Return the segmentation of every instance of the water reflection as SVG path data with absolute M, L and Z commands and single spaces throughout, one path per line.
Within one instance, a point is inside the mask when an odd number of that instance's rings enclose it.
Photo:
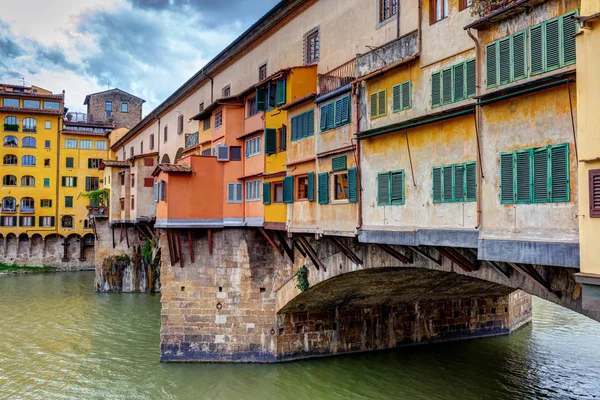
M 534 323 L 509 336 L 401 349 L 394 351 L 322 359 L 275 365 L 204 365 L 160 364 L 158 360 L 160 317 L 160 297 L 139 295 L 93 294 L 92 289 L 93 273 L 0 277 L 0 398 L 49 399 L 94 398 L 125 399 L 318 399 L 443 399 L 600 398 L 600 324 L 542 300 L 534 300 Z

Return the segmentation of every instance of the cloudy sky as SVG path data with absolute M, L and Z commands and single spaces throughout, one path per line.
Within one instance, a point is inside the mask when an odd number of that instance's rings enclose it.
M 21 84 L 24 77 L 26 85 L 36 85 L 57 93 L 66 90 L 66 106 L 75 111 L 85 111 L 83 103 L 86 94 L 117 87 L 145 99 L 144 115 L 148 113 L 275 4 L 277 0 L 29 0 L 10 1 L 10 7 L 3 6 L 0 15 L 0 82 Z

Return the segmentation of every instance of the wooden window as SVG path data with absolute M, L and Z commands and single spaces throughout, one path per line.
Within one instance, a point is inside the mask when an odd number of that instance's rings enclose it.
M 257 88 L 256 91 L 255 102 L 256 102 L 255 106 L 257 112 L 264 111 L 266 111 L 267 107 L 268 88 L 263 86 L 264 87 Z
M 99 178 L 97 177 L 86 177 L 85 180 L 85 190 L 87 191 L 91 191 L 98 190 L 99 188 Z
M 207 117 L 207 118 L 203 120 L 203 130 L 205 130 L 205 131 L 209 129 L 210 129 L 210 117 Z
M 407 81 L 400 84 L 396 85 L 392 87 L 392 111 L 397 112 L 411 108 L 412 103 L 411 96 L 412 98 L 411 81 Z
M 223 87 L 222 92 L 222 97 L 227 97 L 231 96 L 231 89 L 230 85 L 226 85 L 228 86 Z
M 267 64 L 265 63 L 260 66 L 259 67 L 259 76 L 258 81 L 261 82 L 267 78 Z
M 337 171 L 346 170 L 347 168 L 347 156 L 345 155 L 344 155 L 332 158 L 332 171 Z
M 230 158 L 229 156 L 230 161 L 241 161 L 241 147 L 239 146 L 230 146 Z
M 40 203 L 40 206 L 43 208 L 51 208 L 52 206 L 52 200 L 50 199 L 42 199 Z
M 286 203 L 292 203 L 294 200 L 294 177 L 292 176 L 286 176 L 283 180 L 283 202 Z
M 432 171 L 432 195 L 434 203 L 451 202 L 472 202 L 477 200 L 477 171 L 475 162 L 466 162 L 468 163 L 455 164 L 439 167 L 434 167 Z
M 204 102 L 201 102 L 199 105 L 199 111 L 198 111 L 199 113 L 203 111 L 204 111 Z
M 215 113 L 215 119 L 214 124 L 215 128 L 217 128 L 221 126 L 223 121 L 222 120 L 222 110 L 221 110 Z
M 283 181 L 277 181 L 279 182 L 274 182 L 272 183 L 273 189 L 273 194 L 272 192 L 273 198 L 273 203 L 276 204 L 283 203 L 283 198 L 284 200 L 283 193 Z
M 379 0 L 379 22 L 385 21 L 396 15 L 398 11 L 398 0 Z
M 465 10 L 467 8 L 471 7 L 473 0 L 459 0 L 459 11 Z
M 500 199 L 502 204 L 525 204 L 549 202 L 570 202 L 570 177 L 569 144 L 565 144 L 552 145 L 539 148 L 529 149 L 500 154 Z
M 62 187 L 77 187 L 77 177 L 62 176 Z
M 383 116 L 387 114 L 387 91 L 386 89 L 370 94 L 370 114 L 371 118 L 375 118 Z
M 491 43 L 486 46 L 486 86 L 488 88 L 513 82 L 527 76 L 526 31 L 521 31 L 510 36 Z
M 338 202 L 344 202 L 356 203 L 358 198 L 357 169 L 355 168 L 350 168 L 344 171 L 334 172 L 331 173 L 331 202 L 335 203 Z M 319 192 L 324 191 L 323 195 L 319 194 L 319 204 L 325 204 L 328 202 L 323 198 L 327 192 L 328 195 L 328 188 L 322 188 L 322 179 L 324 182 L 327 176 L 323 174 L 319 174 Z
M 318 204 L 329 204 L 329 174 L 326 172 L 318 174 Z
M 322 105 L 320 112 L 320 130 L 323 131 L 348 124 L 350 121 L 350 95 L 348 95 L 326 104 Z
M 252 180 L 254 181 L 250 181 L 246 182 L 246 201 L 257 201 L 261 200 L 261 194 L 260 189 L 261 181 L 259 180 Z
M 178 117 L 178 121 L 177 130 L 178 134 L 182 134 L 184 130 L 184 117 L 183 115 L 179 115 Z
M 258 114 L 258 111 L 256 107 L 256 99 L 257 98 L 253 97 L 247 100 L 247 116 L 248 118 Z
M 449 5 L 449 0 L 430 0 L 429 14 L 430 16 L 430 24 L 433 24 L 447 17 L 448 17 Z
M 590 218 L 600 218 L 600 169 L 594 170 L 589 170 L 589 186 Z
M 65 196 L 64 200 L 65 202 L 65 207 L 68 208 L 72 208 L 73 206 L 73 197 L 71 196 Z
M 278 129 L 278 136 L 279 146 L 278 148 L 280 152 L 286 151 L 287 147 L 287 127 L 286 125 L 282 125 L 282 127 Z
M 530 73 L 533 75 L 545 72 L 572 64 L 576 62 L 576 40 L 574 36 L 578 31 L 578 22 L 572 17 L 578 14 L 577 10 L 554 19 L 549 20 L 530 28 L 529 34 L 531 56 L 530 57 Z
M 271 155 L 276 153 L 277 149 L 277 130 L 272 128 L 267 128 L 264 130 L 265 144 L 265 154 L 267 155 Z
M 264 182 L 263 185 L 263 204 L 267 205 L 271 204 L 271 195 L 272 197 L 271 190 L 271 183 L 269 182 Z
M 320 51 L 320 46 L 319 29 L 315 28 L 305 35 L 304 45 L 305 49 L 305 64 L 312 64 L 319 61 Z
M 299 175 L 301 176 L 296 176 L 296 200 L 299 201 L 307 201 L 308 199 L 308 175 Z
M 128 103 L 121 103 L 121 112 L 124 113 L 128 113 Z
M 474 96 L 476 91 L 476 69 L 475 60 L 473 59 L 447 68 L 441 71 L 436 72 L 432 74 L 431 83 L 431 101 L 432 107 L 436 107 L 460 101 Z
M 314 110 L 309 110 L 309 111 L 302 113 L 291 118 L 291 141 L 296 141 L 308 137 L 313 136 L 314 132 Z
M 348 192 L 349 187 L 348 182 L 348 174 L 346 170 L 341 172 L 335 172 L 331 174 L 332 194 L 332 202 L 341 201 L 345 201 L 349 199 Z

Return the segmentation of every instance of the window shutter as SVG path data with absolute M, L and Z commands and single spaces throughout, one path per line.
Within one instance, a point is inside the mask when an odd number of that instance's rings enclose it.
M 314 172 L 309 172 L 307 178 L 308 183 L 307 194 L 308 201 L 312 201 L 311 202 L 315 200 L 315 176 Z
M 342 124 L 347 123 L 350 121 L 350 96 L 348 95 L 342 99 Z
M 327 110 L 327 129 L 330 129 L 334 127 L 335 126 L 334 115 L 334 104 L 333 102 L 329 104 Z
M 465 86 L 464 77 L 465 73 L 464 66 L 464 62 L 453 67 L 454 95 L 454 101 L 458 101 L 465 98 L 464 91 L 465 93 Z
M 412 106 L 411 91 L 411 83 L 412 82 L 408 81 L 403 83 L 401 88 L 402 100 L 402 110 L 407 109 L 411 107 Z
M 298 139 L 298 117 L 296 116 L 297 117 L 293 117 L 291 121 L 291 130 L 292 128 L 291 136 L 291 140 L 294 141 Z
M 560 26 L 559 19 L 548 21 L 545 23 L 546 53 L 546 70 L 554 69 L 560 67 L 560 34 L 559 30 Z
M 397 112 L 401 110 L 402 109 L 401 100 L 401 85 L 397 85 L 393 87 L 392 88 L 392 110 L 393 112 Z
M 51 227 L 54 227 L 55 225 L 55 218 L 53 215 L 51 218 Z
M 22 227 L 23 225 L 23 218 L 25 218 L 21 216 L 20 215 L 18 220 L 19 222 L 19 226 Z
M 49 203 L 49 207 L 52 207 L 52 201 L 50 198 Z
M 342 155 L 344 156 L 340 156 L 332 158 L 332 171 L 339 171 L 347 169 L 347 159 L 346 155 Z
M 530 53 L 531 51 L 530 60 L 530 73 L 535 74 L 540 73 L 544 71 L 544 58 L 543 35 L 543 24 L 540 24 L 530 28 Z
M 88 168 L 92 168 L 92 159 L 88 158 Z
M 43 217 L 40 216 L 38 219 L 38 226 L 41 227 L 43 226 Z
M 310 110 L 306 115 L 306 118 L 308 122 L 308 136 L 312 136 L 314 133 L 314 110 Z
M 590 218 L 600 218 L 600 169 L 594 170 L 589 170 L 589 196 Z
M 467 98 L 475 96 L 476 92 L 476 60 L 471 60 L 466 62 L 466 94 Z
M 527 77 L 527 69 L 526 62 L 527 58 L 526 51 L 526 32 L 521 32 L 513 35 L 512 38 L 512 52 L 513 56 L 512 59 L 512 63 L 513 75 L 512 80 L 516 80 Z
M 35 227 L 36 226 L 35 221 L 35 217 L 31 217 L 31 227 Z M 40 225 L 41 227 L 41 224 Z
M 454 200 L 454 194 L 453 167 L 442 167 L 442 179 L 443 187 L 442 198 L 444 202 L 450 202 Z
M 284 203 L 291 203 L 293 202 L 294 194 L 294 177 L 292 176 L 285 176 L 283 182 L 283 199 Z
M 335 125 L 337 126 L 341 125 L 342 121 L 342 117 L 343 99 L 340 98 L 335 101 Z
M 329 204 L 329 181 L 328 172 L 318 174 L 318 204 Z
M 431 84 L 432 107 L 440 106 L 441 102 L 441 76 L 440 72 L 432 73 Z
M 62 188 L 63 187 L 67 186 L 66 185 L 66 177 L 63 176 L 61 179 Z
M 562 27 L 563 56 L 563 65 L 573 64 L 576 60 L 576 40 L 574 36 L 578 31 L 578 25 L 577 21 L 572 17 L 577 14 L 576 12 L 565 15 L 561 17 Z
M 544 202 L 548 201 L 548 190 L 549 186 L 548 181 L 548 148 L 541 148 L 533 151 L 533 202 Z
M 276 104 L 277 106 L 282 105 L 286 103 L 286 80 L 284 79 L 279 79 L 276 83 Z
M 514 170 L 513 153 L 505 153 L 500 155 L 500 191 L 501 203 L 505 204 L 510 203 L 514 203 L 515 199 L 514 196 L 515 192 L 514 185 Z
M 40 199 L 40 207 L 44 206 L 43 205 L 43 199 Z
M 4 218 L 6 217 L 0 216 L 0 227 L 3 227 L 4 225 Z
M 73 179 L 73 187 L 77 187 L 77 179 L 79 178 L 75 177 Z
M 395 205 L 398 204 L 404 204 L 404 171 L 398 172 L 391 172 L 390 186 L 391 188 L 390 192 L 390 196 L 391 204 Z
M 276 129 L 268 128 L 266 129 L 265 130 L 265 154 L 268 155 L 275 154 L 276 152 Z
M 370 112 L 371 118 L 376 117 L 378 114 L 378 109 L 377 102 L 378 96 L 377 98 L 377 93 L 374 93 L 370 95 Z
M 498 84 L 497 71 L 497 42 L 487 44 L 486 49 L 486 75 L 487 87 L 493 87 Z
M 551 201 L 556 202 L 565 201 L 569 201 L 570 196 L 569 179 L 569 151 L 568 144 L 552 146 L 550 150 L 550 159 L 551 181 L 550 191 L 551 193 Z
M 466 195 L 465 199 L 467 202 L 476 201 L 477 199 L 477 167 L 475 162 L 469 162 L 471 163 L 466 163 L 465 167 L 466 185 Z
M 90 186 L 91 188 L 90 181 L 90 177 L 85 177 L 85 189 L 86 191 L 90 191 Z
M 355 168 L 351 168 L 349 169 L 348 170 L 348 199 L 350 203 L 356 203 L 358 194 L 357 196 L 358 191 L 357 184 L 357 169 Z
M 323 105 L 320 110 L 320 130 L 323 131 L 327 129 L 327 113 L 328 105 Z
M 235 187 L 236 191 L 235 194 L 235 198 L 236 202 L 242 202 L 242 183 L 235 183 Z M 259 185 L 258 187 L 259 182 L 257 180 L 256 189 L 259 190 Z M 258 192 L 256 197 L 260 197 L 259 196 Z
M 507 38 L 500 40 L 498 45 L 499 47 L 499 84 L 505 84 L 511 82 L 511 55 L 510 57 L 511 40 L 509 36 Z
M 433 177 L 432 182 L 432 192 L 433 202 L 436 203 L 442 202 L 442 168 L 438 167 L 434 167 L 432 173 Z
M 269 182 L 264 182 L 263 185 L 263 204 L 267 205 L 271 204 L 271 183 Z
M 382 115 L 386 114 L 387 110 L 386 97 L 386 92 L 385 90 L 378 92 L 378 115 Z
M 443 104 L 447 104 L 452 102 L 453 100 L 452 92 L 453 88 L 452 83 L 452 68 L 449 68 L 442 71 L 442 100 Z
M 257 88 L 256 91 L 256 110 L 259 111 L 265 111 L 266 109 L 266 91 L 262 88 Z
M 455 194 L 454 199 L 457 201 L 464 201 L 465 197 L 465 178 L 464 180 L 465 173 L 465 169 L 463 164 L 456 164 L 452 167 L 454 168 L 455 190 Z
M 516 153 L 516 201 L 530 203 L 531 201 L 531 165 L 532 153 L 529 149 L 525 151 L 520 151 Z
M 389 171 L 384 173 L 379 173 L 377 176 L 377 190 L 378 188 L 377 197 L 378 205 L 383 206 L 390 204 L 390 175 Z

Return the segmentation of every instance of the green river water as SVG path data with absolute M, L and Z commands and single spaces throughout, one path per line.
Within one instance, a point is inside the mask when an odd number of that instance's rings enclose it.
M 358 355 L 327 358 L 274 365 L 207 365 L 159 363 L 160 296 L 133 294 L 97 294 L 92 291 L 93 272 L 0 277 L 0 399 L 376 399 L 600 399 L 600 324 L 547 302 L 534 299 L 534 323 L 509 336 L 410 348 Z

